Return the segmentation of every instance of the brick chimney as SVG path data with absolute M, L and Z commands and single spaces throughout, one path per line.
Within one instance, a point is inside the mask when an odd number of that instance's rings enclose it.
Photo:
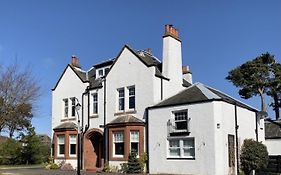
M 72 55 L 71 64 L 73 66 L 77 68 L 81 68 L 79 63 L 79 59 L 76 55 Z
M 183 86 L 182 85 L 183 81 L 182 72 L 182 59 L 181 42 L 179 36 L 179 32 L 172 26 L 174 25 L 165 25 L 165 31 L 163 37 L 163 52 L 162 69 L 162 73 L 165 77 L 169 79 L 169 81 L 164 83 L 164 98 L 167 98 L 178 93 L 179 91 L 183 90 Z

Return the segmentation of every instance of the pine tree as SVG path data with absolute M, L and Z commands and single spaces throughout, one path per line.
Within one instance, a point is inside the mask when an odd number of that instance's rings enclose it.
M 128 158 L 128 168 L 127 173 L 140 173 L 141 171 L 141 165 L 137 157 L 137 153 L 136 152 L 132 152 L 132 154 L 131 152 Z

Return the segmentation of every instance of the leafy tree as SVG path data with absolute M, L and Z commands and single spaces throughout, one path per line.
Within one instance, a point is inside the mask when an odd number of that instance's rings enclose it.
M 0 130 L 0 134 L 5 130 L 8 132 L 10 137 L 13 137 L 15 131 L 22 131 L 30 126 L 32 117 L 33 117 L 32 113 L 33 105 L 39 96 L 39 91 L 40 89 L 35 78 L 31 75 L 30 69 L 21 70 L 21 69 L 17 64 L 9 65 L 6 69 L 1 68 L 0 73 Z
M 242 146 L 240 158 L 241 166 L 241 168 L 245 174 L 246 175 L 251 175 L 249 174 L 253 171 L 251 170 L 259 170 L 266 167 L 268 163 L 268 152 L 266 146 L 260 142 L 257 142 L 252 139 L 245 139 L 243 144 Z
M 272 73 L 271 78 L 269 84 L 269 90 L 266 94 L 272 97 L 274 101 L 270 106 L 272 106 L 274 111 L 275 111 L 276 120 L 278 120 L 280 118 L 280 114 L 279 109 L 281 106 L 281 65 L 280 63 L 276 63 L 272 65 L 271 72 Z
M 274 56 L 269 54 L 270 53 L 265 53 L 260 56 L 256 57 L 256 58 L 241 65 L 230 71 L 227 76 L 226 79 L 232 82 L 235 86 L 240 88 L 239 93 L 241 97 L 247 99 L 257 95 L 259 95 L 261 99 L 261 110 L 265 112 L 265 100 L 264 96 L 266 92 L 269 85 L 270 77 L 270 71 L 272 66 L 275 62 Z

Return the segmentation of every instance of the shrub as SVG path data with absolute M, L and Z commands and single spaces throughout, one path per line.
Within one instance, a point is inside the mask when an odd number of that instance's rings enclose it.
M 245 174 L 246 175 L 251 175 L 249 174 L 253 171 L 251 170 L 259 170 L 266 167 L 268 162 L 268 154 L 266 146 L 260 142 L 257 142 L 252 139 L 245 139 L 243 144 L 242 147 L 240 158 L 241 166 L 241 168 Z
M 21 152 L 21 144 L 17 141 L 13 139 L 10 138 L 0 144 L 0 164 L 7 165 L 11 165 L 20 164 L 21 162 L 20 156 Z
M 128 158 L 128 160 L 127 167 L 128 165 L 127 173 L 140 173 L 141 171 L 141 167 L 142 169 L 139 159 L 137 159 L 137 155 L 136 152 L 132 152 L 132 154 L 131 152 Z

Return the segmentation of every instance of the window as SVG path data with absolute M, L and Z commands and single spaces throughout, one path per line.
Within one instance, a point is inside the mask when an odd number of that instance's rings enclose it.
M 64 135 L 60 135 L 57 137 L 58 141 L 58 156 L 63 156 L 65 153 L 65 139 Z
M 75 98 L 71 98 L 71 116 L 74 117 L 75 117 L 75 113 L 76 107 L 75 102 Z
M 131 131 L 130 134 L 130 151 L 132 152 L 136 152 L 138 156 L 139 154 L 139 131 Z
M 135 107 L 135 87 L 128 87 L 129 93 L 129 109 L 134 109 Z
M 64 103 L 64 117 L 68 117 L 68 99 L 63 99 Z
M 124 132 L 120 131 L 116 132 L 113 132 L 113 155 L 116 157 L 123 157 L 124 155 Z
M 105 68 L 105 75 L 107 75 L 108 71 L 109 73 L 110 68 Z
M 97 114 L 98 112 L 98 94 L 97 93 L 93 93 L 92 95 L 93 99 L 93 114 Z
M 76 155 L 76 142 L 77 138 L 76 140 L 76 135 L 69 135 L 69 151 L 70 155 Z
M 125 107 L 125 99 L 124 88 L 120 88 L 119 90 L 118 88 L 118 109 L 119 111 L 123 111 Z
M 178 130 L 187 130 L 188 128 L 188 121 L 187 110 L 184 111 L 174 112 L 175 120 L 175 129 Z
M 100 69 L 98 72 L 99 77 L 103 76 L 103 69 Z
M 194 138 L 182 138 L 178 139 L 178 138 L 176 139 L 172 139 L 168 140 L 169 142 L 169 158 L 195 158 L 195 151 L 194 142 Z

